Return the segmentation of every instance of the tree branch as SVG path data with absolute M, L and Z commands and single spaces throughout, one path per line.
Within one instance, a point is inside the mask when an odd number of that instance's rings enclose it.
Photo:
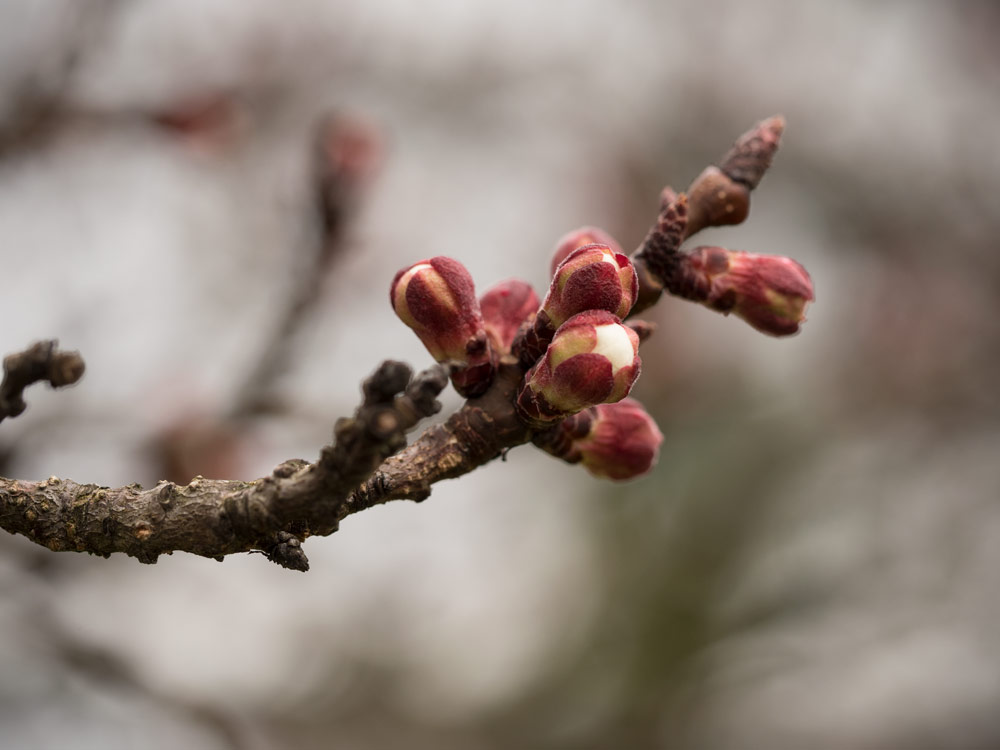
M 324 283 L 334 263 L 345 250 L 348 226 L 358 204 L 363 181 L 356 172 L 362 167 L 351 162 L 352 169 L 344 165 L 346 145 L 341 142 L 351 134 L 356 142 L 364 137 L 355 133 L 343 134 L 336 118 L 326 116 L 318 125 L 310 144 L 313 173 L 311 186 L 314 203 L 310 224 L 310 246 L 305 252 L 310 256 L 282 310 L 275 315 L 277 323 L 260 349 L 260 356 L 243 383 L 234 390 L 236 394 L 226 416 L 232 421 L 279 411 L 283 405 L 275 394 L 275 386 L 289 367 L 294 343 L 303 326 L 321 301 Z M 355 155 L 354 163 L 363 158 Z
M 405 445 L 405 434 L 421 419 L 441 409 L 436 399 L 448 380 L 439 366 L 410 379 L 411 369 L 403 363 L 387 361 L 364 384 L 365 399 L 352 418 L 337 421 L 334 444 L 325 448 L 315 464 L 295 459 L 280 464 L 270 476 L 251 482 L 197 478 L 184 487 L 165 481 L 146 491 L 139 484 L 114 489 L 53 478 L 38 483 L 0 478 L 0 527 L 54 550 L 71 550 L 107 556 L 118 551 L 153 564 L 159 555 L 177 550 L 219 559 L 236 552 L 263 551 L 272 561 L 293 569 L 306 570 L 309 564 L 299 544 L 308 536 L 333 533 L 344 516 L 361 509 L 344 501 L 384 460 Z

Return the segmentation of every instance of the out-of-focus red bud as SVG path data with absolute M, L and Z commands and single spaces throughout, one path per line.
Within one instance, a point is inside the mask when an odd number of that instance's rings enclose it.
M 518 412 L 530 425 L 539 426 L 597 404 L 616 402 L 627 396 L 639 373 L 641 364 L 638 354 L 639 339 L 634 331 L 621 323 L 618 317 L 605 311 L 591 310 L 572 317 L 558 329 L 545 354 L 527 374 L 517 401 Z
M 398 317 L 415 332 L 435 359 L 450 366 L 453 384 L 462 396 L 473 397 L 484 393 L 495 375 L 496 356 L 489 342 L 480 308 L 475 296 L 473 280 L 462 264 L 443 255 L 411 265 L 399 271 L 394 278 L 390 290 L 390 301 Z
M 700 246 L 684 256 L 687 272 L 698 278 L 701 284 L 707 285 L 706 306 L 724 313 L 733 313 L 761 332 L 775 336 L 785 336 L 797 333 L 805 317 L 806 304 L 814 300 L 813 284 L 807 271 L 797 262 L 787 257 L 761 255 L 711 246 Z
M 601 404 L 582 412 L 572 419 L 585 418 L 591 427 L 583 436 L 572 440 L 565 458 L 571 462 L 580 461 L 593 475 L 614 480 L 629 480 L 647 473 L 656 462 L 663 436 L 654 421 L 639 402 L 630 397 L 616 403 Z M 580 426 L 575 426 L 578 434 Z
M 552 257 L 550 267 L 550 275 L 554 276 L 557 269 L 569 255 L 578 249 L 587 245 L 598 244 L 606 245 L 614 252 L 620 254 L 624 252 L 619 244 L 610 234 L 600 228 L 589 226 L 585 226 L 568 233 L 559 239 Z
M 325 170 L 338 179 L 347 180 L 353 183 L 363 183 L 374 175 L 380 166 L 383 155 L 383 145 L 379 130 L 372 124 L 361 118 L 341 115 L 328 118 L 322 123 L 320 143 Z
M 225 92 L 215 92 L 210 94 L 192 95 L 172 102 L 165 107 L 152 113 L 151 117 L 156 124 L 180 138 L 193 148 L 205 152 L 219 151 L 233 144 L 239 133 L 241 122 L 241 111 L 237 98 Z
M 210 478 L 223 478 L 239 476 L 244 468 L 240 463 L 248 446 L 246 432 L 233 423 L 224 421 L 214 421 L 207 417 L 190 414 L 181 416 L 158 435 L 150 446 L 154 458 L 158 463 L 157 470 L 162 478 L 182 484 L 189 482 L 196 474 Z
M 487 332 L 496 351 L 500 353 L 509 353 L 513 341 L 522 324 L 529 320 L 537 311 L 539 307 L 538 296 L 529 284 L 521 280 L 513 279 L 499 283 L 483 294 L 479 301 Z

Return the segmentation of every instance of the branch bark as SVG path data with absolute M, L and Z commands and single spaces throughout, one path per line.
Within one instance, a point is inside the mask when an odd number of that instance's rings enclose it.
M 431 485 L 435 482 L 464 475 L 502 455 L 507 451 L 530 440 L 531 431 L 517 416 L 513 405 L 525 371 L 514 363 L 501 364 L 495 381 L 484 396 L 469 401 L 443 424 L 431 427 L 407 449 L 391 457 L 346 500 L 346 507 L 350 513 L 395 499 L 409 499 L 419 502 L 429 496 Z
M 436 397 L 448 382 L 444 371 L 436 366 L 412 379 L 409 366 L 388 360 L 364 384 L 364 401 L 352 418 L 337 421 L 334 443 L 324 448 L 315 464 L 296 459 L 283 462 L 269 476 L 250 482 L 197 478 L 184 487 L 165 481 L 148 490 L 136 485 L 112 489 L 53 477 L 40 483 L 0 478 L 0 527 L 56 551 L 71 550 L 107 556 L 121 551 L 149 564 L 176 550 L 219 559 L 237 552 L 261 551 L 274 562 L 295 570 L 309 569 L 300 542 L 309 536 L 331 534 L 344 516 L 368 506 L 346 503 L 349 496 L 384 460 L 405 445 L 405 434 L 421 419 L 441 409 Z

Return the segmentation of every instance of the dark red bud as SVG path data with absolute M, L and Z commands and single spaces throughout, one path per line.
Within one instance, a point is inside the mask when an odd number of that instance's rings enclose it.
M 805 308 L 814 298 L 813 284 L 807 271 L 797 262 L 787 257 L 762 255 L 711 246 L 700 246 L 684 257 L 685 271 L 707 288 L 705 305 L 723 313 L 733 313 L 761 332 L 775 336 L 785 336 L 797 333 L 805 319 Z
M 629 480 L 647 473 L 656 462 L 663 436 L 653 420 L 638 401 L 628 398 L 616 403 L 598 405 L 587 411 L 591 416 L 591 428 L 587 434 L 571 443 L 570 453 L 579 456 L 583 464 L 593 475 L 614 480 Z
M 487 332 L 495 349 L 500 353 L 509 352 L 513 341 L 520 327 L 539 310 L 539 298 L 530 285 L 523 281 L 514 279 L 497 284 L 485 293 L 479 301 Z
M 585 226 L 568 233 L 559 239 L 551 260 L 550 269 L 550 275 L 555 275 L 556 270 L 569 255 L 579 248 L 593 244 L 601 244 L 607 246 L 616 253 L 623 254 L 623 250 L 617 241 L 609 234 L 600 228 L 589 226 Z
M 461 263 L 443 255 L 411 265 L 399 271 L 394 278 L 390 290 L 390 300 L 398 317 L 415 332 L 435 359 L 450 366 L 453 383 L 460 393 L 468 397 L 479 395 L 487 389 L 495 373 L 496 356 L 489 341 L 471 276 Z

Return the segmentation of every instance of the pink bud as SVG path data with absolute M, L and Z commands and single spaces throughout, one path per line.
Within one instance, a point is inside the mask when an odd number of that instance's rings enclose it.
M 619 244 L 612 236 L 600 228 L 589 226 L 585 226 L 568 233 L 561 237 L 557 244 L 551 260 L 550 275 L 555 275 L 556 270 L 571 253 L 580 248 L 592 244 L 604 244 L 620 255 L 623 251 Z
M 495 285 L 480 298 L 480 305 L 486 329 L 495 350 L 501 353 L 509 352 L 513 341 L 520 327 L 536 313 L 539 307 L 539 299 L 530 285 L 517 279 L 512 279 Z
M 635 478 L 648 472 L 656 462 L 663 437 L 656 424 L 639 402 L 630 397 L 616 403 L 601 404 L 582 412 L 571 419 L 589 423 L 590 428 L 582 437 L 571 440 L 566 459 L 572 462 L 579 460 L 594 476 L 617 480 L 626 480 Z M 578 435 L 580 425 L 574 427 Z
M 731 251 L 720 247 L 700 246 L 683 257 L 688 271 L 709 287 L 705 305 L 720 312 L 736 314 L 757 330 L 773 336 L 785 336 L 797 333 L 801 323 L 805 321 L 804 311 L 807 304 L 815 299 L 811 277 L 800 264 L 788 257 L 759 255 L 743 251 Z
M 398 317 L 415 332 L 435 359 L 450 366 L 453 384 L 464 397 L 480 396 L 492 381 L 496 367 L 496 357 L 490 345 L 471 276 L 462 264 L 450 258 L 439 256 L 415 264 L 399 271 L 394 278 L 390 290 L 390 301 Z
M 518 413 L 530 424 L 538 426 L 597 404 L 616 402 L 627 396 L 639 373 L 638 336 L 614 315 L 605 311 L 591 310 L 572 317 L 558 329 L 545 354 L 527 374 L 517 401 Z
M 216 91 L 184 96 L 170 103 L 164 108 L 151 114 L 152 120 L 158 125 L 179 138 L 187 145 L 205 153 L 218 152 L 234 145 L 242 129 L 244 116 L 238 98 L 227 92 Z
M 572 316 L 590 310 L 604 310 L 624 319 L 632 308 L 638 292 L 638 280 L 635 269 L 628 257 L 604 244 L 591 244 L 575 249 L 563 262 L 556 271 L 544 302 L 532 325 L 521 332 L 513 347 L 523 366 L 530 367 L 544 352 L 557 328 Z
M 605 310 L 623 319 L 631 309 L 639 288 L 636 273 L 628 257 L 605 244 L 590 244 L 574 250 L 557 268 L 542 308 L 546 314 L 553 329 L 557 328 L 572 316 L 588 310 Z
M 374 125 L 360 118 L 337 115 L 327 119 L 322 123 L 319 140 L 320 156 L 324 170 L 331 178 L 342 180 L 346 180 L 352 184 L 360 184 L 370 179 L 378 169 L 383 157 L 384 150 L 380 133 Z

